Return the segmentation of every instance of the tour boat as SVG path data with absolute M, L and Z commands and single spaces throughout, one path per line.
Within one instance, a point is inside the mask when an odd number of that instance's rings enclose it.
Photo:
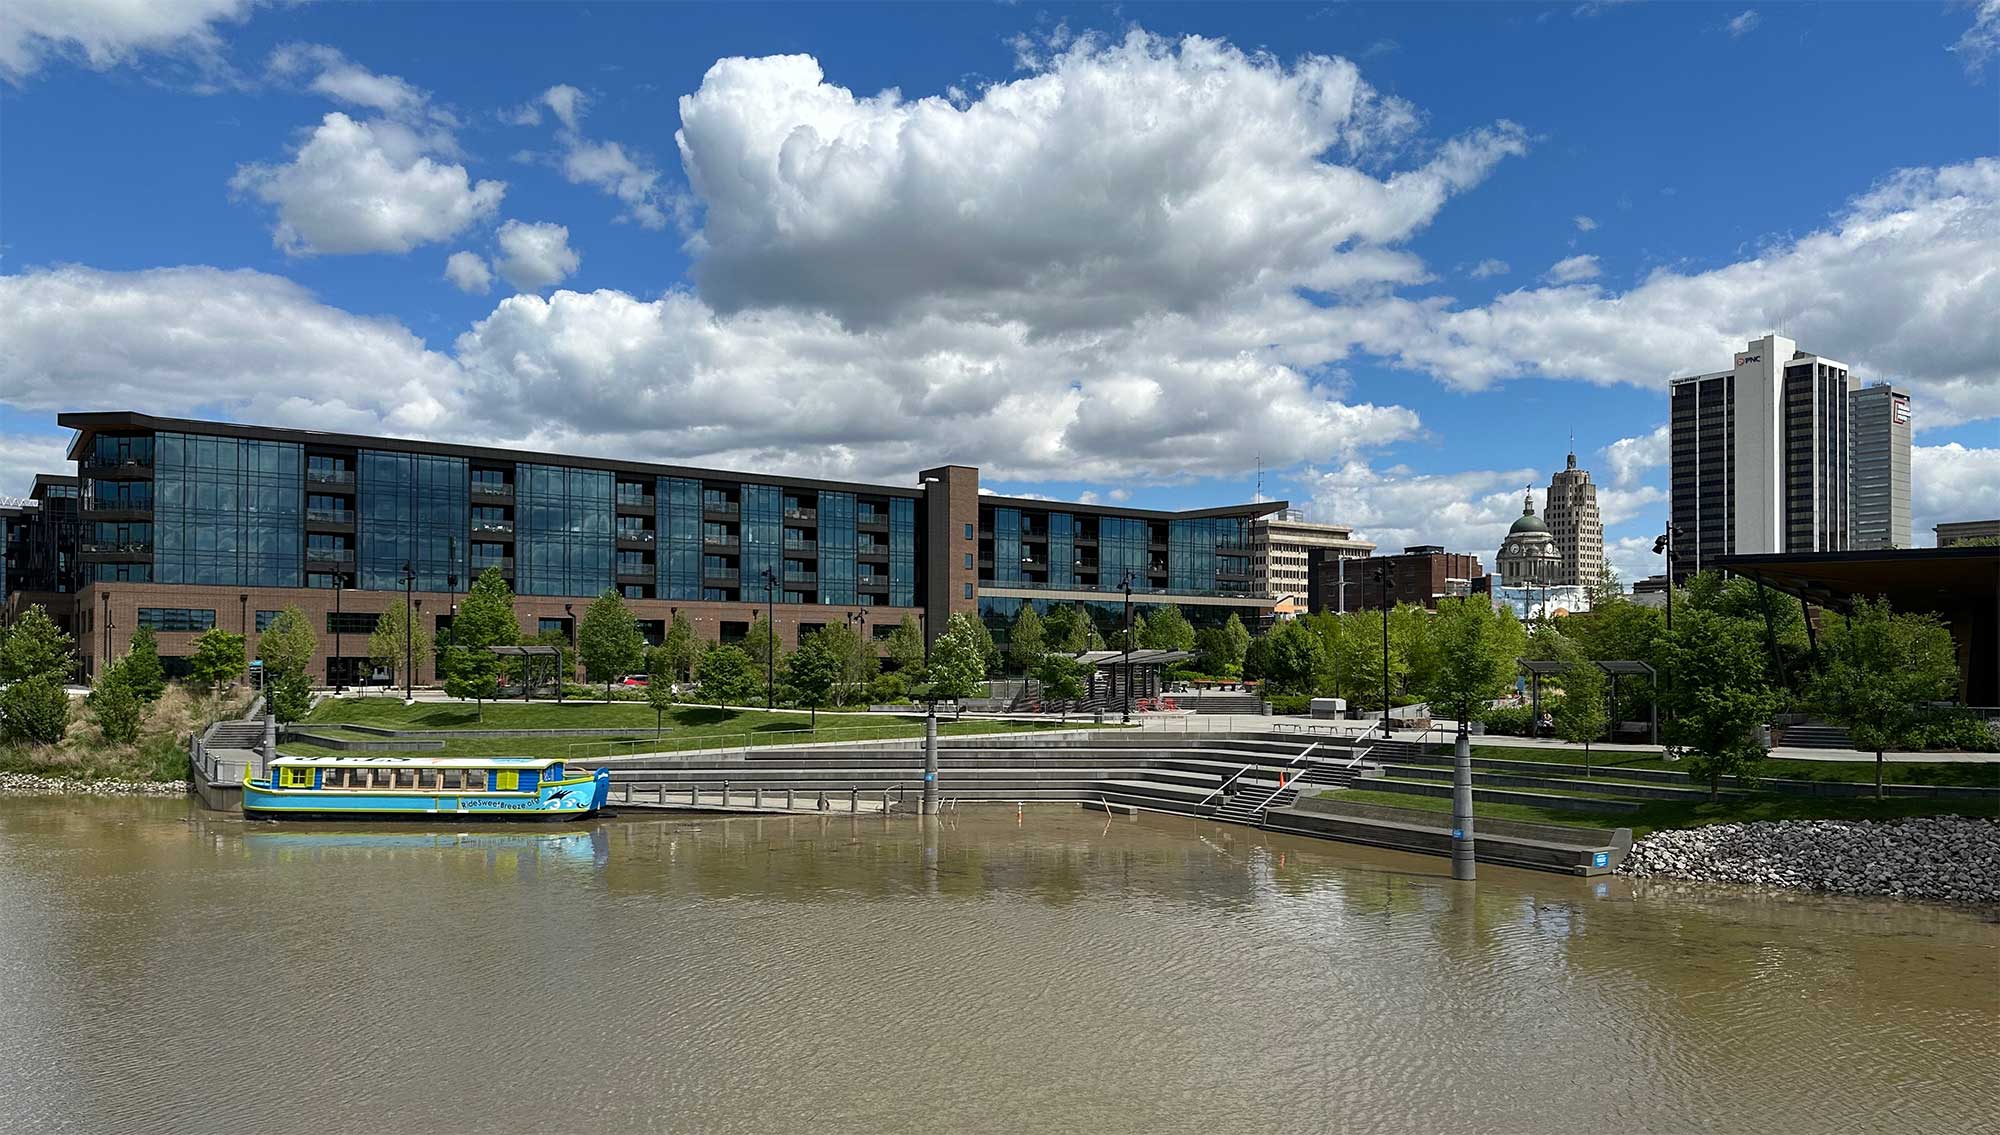
M 281 756 L 270 762 L 270 773 L 260 781 L 246 769 L 242 804 L 246 816 L 261 818 L 366 819 L 439 816 L 509 820 L 569 820 L 589 817 L 604 806 L 611 780 L 607 770 L 568 776 L 562 758 L 515 757 L 465 758 L 417 756 L 331 755 L 323 756 Z

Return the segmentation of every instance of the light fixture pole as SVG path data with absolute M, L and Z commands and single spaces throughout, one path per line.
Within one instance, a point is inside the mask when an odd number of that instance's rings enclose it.
M 405 629 L 405 705 L 413 705 L 414 700 L 412 688 L 413 654 L 413 627 L 415 616 L 414 612 L 413 593 L 415 574 L 412 564 L 407 560 L 402 567 L 402 575 L 406 590 L 406 604 L 404 617 Z
M 1130 724 L 1132 698 L 1131 694 L 1132 672 L 1131 656 L 1133 644 L 1132 615 L 1132 586 L 1135 572 L 1128 570 L 1124 573 L 1120 586 L 1124 595 L 1124 617 L 1125 624 L 1123 638 L 1124 670 L 1121 724 Z
M 336 694 L 344 693 L 344 670 L 336 680 L 336 671 L 341 671 L 340 663 L 342 653 L 343 621 L 342 598 L 345 590 L 343 579 L 337 569 L 334 575 L 336 598 L 336 617 L 334 621 L 336 643 L 334 655 L 329 664 L 329 681 L 335 685 Z
M 775 572 L 768 566 L 761 570 L 767 596 L 767 680 L 766 695 L 767 711 L 773 708 L 773 699 L 775 675 L 775 657 L 777 650 L 774 609 L 774 597 L 778 580 Z
M 1390 645 L 1389 635 L 1390 591 L 1390 571 L 1385 563 L 1376 567 L 1375 574 L 1378 582 L 1382 607 L 1382 642 L 1384 707 L 1382 713 L 1382 721 L 1385 741 L 1391 738 L 1390 712 L 1391 708 Z

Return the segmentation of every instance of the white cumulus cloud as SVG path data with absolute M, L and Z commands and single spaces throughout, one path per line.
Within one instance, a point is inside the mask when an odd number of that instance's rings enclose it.
M 1478 262 L 1471 267 L 1467 274 L 1474 279 L 1484 279 L 1506 274 L 1511 270 L 1510 265 L 1503 260 L 1488 258 Z
M 51 59 L 71 58 L 100 71 L 132 60 L 145 52 L 182 56 L 205 68 L 220 67 L 221 43 L 216 26 L 245 19 L 258 0 L 9 0 L 0 6 L 0 77 L 18 86 Z
M 1590 216 L 1578 214 L 1573 219 L 1573 223 L 1579 232 L 1590 232 L 1596 230 L 1599 226 L 1597 221 Z
M 1602 273 L 1596 255 L 1582 254 L 1563 259 L 1552 266 L 1544 276 L 1545 281 L 1560 284 L 1573 283 L 1598 277 Z
M 1727 21 L 1727 31 L 1732 38 L 1740 38 L 1757 28 L 1762 20 L 1756 9 L 1747 9 Z
M 568 227 L 548 222 L 526 223 L 510 219 L 500 227 L 495 240 L 499 250 L 494 260 L 494 267 L 502 277 L 520 291 L 537 291 L 560 282 L 578 269 L 582 257 L 568 246 Z
M 463 165 L 436 160 L 427 153 L 428 140 L 405 125 L 385 120 L 360 121 L 332 111 L 285 164 L 248 164 L 239 168 L 231 187 L 276 209 L 275 245 L 292 255 L 404 252 L 423 244 L 447 239 L 498 210 L 506 183 L 494 180 L 472 181 Z
M 1944 522 L 2000 519 L 2000 447 L 1968 447 L 1956 442 L 1937 446 L 1913 445 L 1911 455 L 1913 542 L 1917 547 L 1935 545 L 1934 525 Z
M 444 276 L 462 291 L 473 294 L 486 294 L 491 288 L 492 272 L 485 260 L 477 254 L 469 251 L 456 251 L 447 258 Z
M 1613 483 L 1621 487 L 1634 485 L 1650 471 L 1665 466 L 1669 458 L 1670 426 L 1664 423 L 1647 434 L 1622 438 L 1605 447 L 1601 452 L 1612 475 Z

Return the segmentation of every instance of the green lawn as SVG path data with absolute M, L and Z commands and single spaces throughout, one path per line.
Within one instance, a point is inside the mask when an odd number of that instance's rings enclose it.
M 1893 819 L 1911 816 L 1954 814 L 2000 818 L 2000 803 L 1904 798 L 1791 797 L 1760 793 L 1725 795 L 1719 802 L 1641 801 L 1638 812 L 1600 813 L 1561 810 L 1532 805 L 1475 801 L 1474 816 L 1584 827 L 1632 827 L 1636 838 L 1658 829 L 1684 828 L 1716 823 L 1812 819 Z M 1329 798 L 1356 803 L 1449 813 L 1453 802 L 1447 797 L 1431 797 L 1364 789 L 1350 789 L 1323 794 Z
M 1908 763 L 1884 762 L 1884 783 L 2000 788 L 2000 762 L 1962 762 Z M 1771 759 L 1762 763 L 1761 776 L 1826 782 L 1873 783 L 1876 774 L 1874 761 L 1818 761 Z M 1585 764 L 1582 747 L 1540 748 L 1473 745 L 1473 758 L 1579 765 Z M 1613 775 L 1622 768 L 1686 772 L 1686 762 L 1668 762 L 1655 753 L 1592 750 L 1590 764 L 1594 772 L 1600 768 Z
M 487 703 L 482 719 L 475 706 L 421 702 L 407 707 L 394 698 L 324 700 L 306 722 L 325 735 L 354 740 L 385 740 L 378 736 L 336 728 L 345 723 L 390 728 L 439 731 L 446 748 L 429 753 L 446 756 L 544 755 L 586 759 L 648 751 L 913 737 L 922 735 L 923 720 L 822 714 L 816 733 L 810 726 L 810 715 L 803 711 L 739 711 L 689 705 L 675 706 L 665 714 L 663 730 L 655 737 L 656 712 L 643 704 L 607 703 L 564 705 Z M 617 737 L 451 738 L 451 729 L 613 728 L 630 731 Z M 972 720 L 940 722 L 940 734 L 946 736 L 1093 727 L 1087 721 L 1060 723 Z M 337 752 L 292 742 L 287 753 Z

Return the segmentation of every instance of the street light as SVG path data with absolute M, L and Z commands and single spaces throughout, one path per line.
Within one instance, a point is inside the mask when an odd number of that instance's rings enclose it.
M 405 705 L 412 705 L 414 701 L 412 689 L 413 667 L 413 627 L 415 616 L 414 611 L 413 592 L 416 575 L 412 563 L 407 560 L 402 567 L 402 578 L 406 588 L 405 629 Z
M 774 597 L 778 580 L 775 572 L 768 566 L 763 568 L 761 573 L 767 595 L 767 683 L 766 694 L 767 710 L 772 710 L 775 675 L 775 657 L 777 650 L 777 644 L 775 628 Z
M 1677 527 L 1669 523 L 1661 535 L 1656 538 L 1653 550 L 1654 554 L 1664 554 L 1666 567 L 1666 630 L 1671 631 L 1672 598 L 1675 585 L 1675 572 L 1677 561 L 1677 555 L 1674 549 L 1674 540 L 1682 534 Z
M 1135 574 L 1131 569 L 1124 573 L 1120 586 L 1124 594 L 1125 624 L 1123 639 L 1124 673 L 1121 724 L 1130 724 L 1132 671 L 1131 656 L 1133 644 L 1132 621 L 1132 585 Z
M 1383 687 L 1384 703 L 1382 720 L 1385 741 L 1391 738 L 1390 717 L 1391 702 L 1390 687 L 1390 656 L 1389 633 L 1390 591 L 1389 583 L 1390 575 L 1388 564 L 1377 565 L 1374 573 L 1378 584 L 1382 609 Z

